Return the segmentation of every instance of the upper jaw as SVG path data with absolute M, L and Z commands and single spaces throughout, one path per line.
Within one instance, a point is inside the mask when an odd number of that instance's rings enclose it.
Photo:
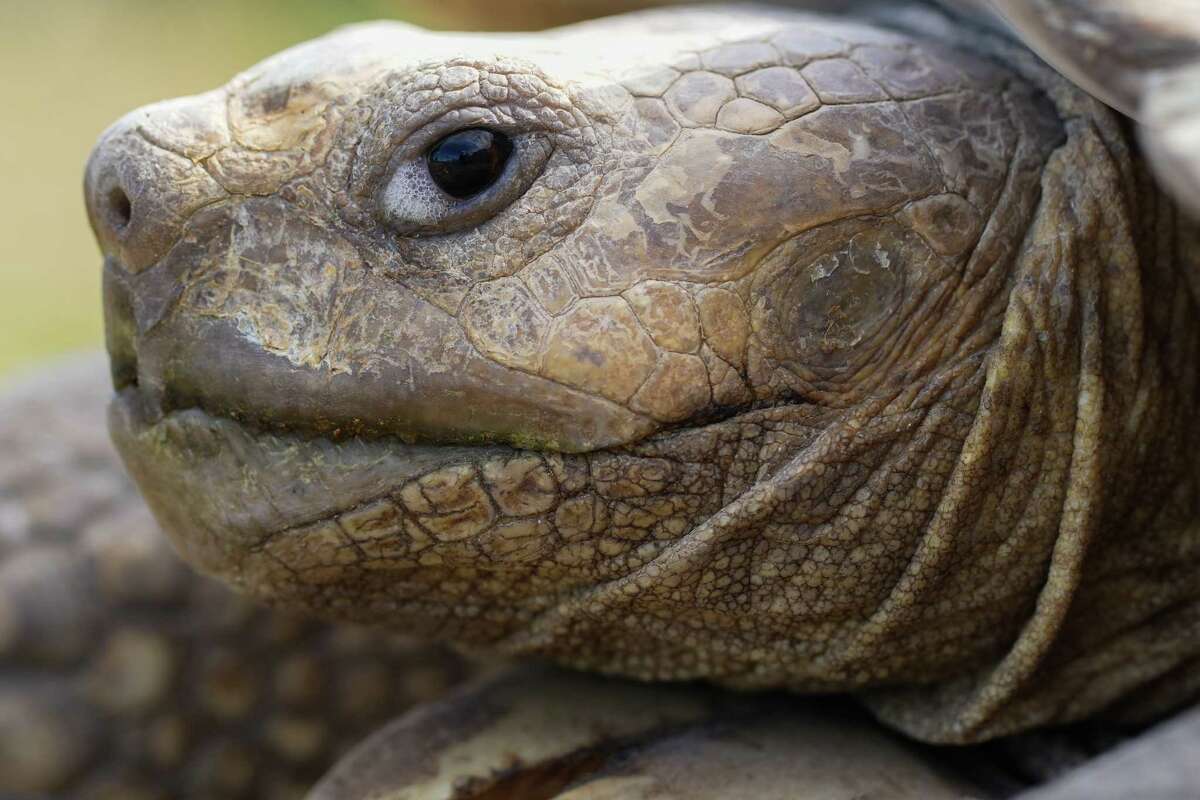
M 275 197 L 212 206 L 194 216 L 178 242 L 156 265 L 132 273 L 115 257 L 106 258 L 104 283 L 107 337 L 117 389 L 131 384 L 163 410 L 201 408 L 217 416 L 250 420 L 258 427 L 334 436 L 357 435 L 446 444 L 504 443 L 530 449 L 581 453 L 642 440 L 661 426 L 611 400 L 506 366 L 479 353 L 457 319 L 390 276 L 363 263 L 357 251 L 334 232 L 315 224 Z

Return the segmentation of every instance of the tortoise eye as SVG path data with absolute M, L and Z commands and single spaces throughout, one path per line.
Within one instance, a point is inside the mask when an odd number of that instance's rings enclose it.
M 392 172 L 377 192 L 377 210 L 381 219 L 395 233 L 408 237 L 446 234 L 477 226 L 491 219 L 521 197 L 543 172 L 553 151 L 549 136 L 533 129 L 507 133 L 479 126 L 455 130 L 417 131 L 410 135 L 411 143 L 403 142 L 389 161 Z
M 475 128 L 455 132 L 438 141 L 428 152 L 427 161 L 430 175 L 435 184 L 448 195 L 457 199 L 465 199 L 481 192 L 493 184 L 503 173 L 513 150 L 513 144 L 510 138 L 502 133 L 482 128 Z

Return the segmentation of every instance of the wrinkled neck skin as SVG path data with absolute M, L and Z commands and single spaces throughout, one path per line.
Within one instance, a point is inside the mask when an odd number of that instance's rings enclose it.
M 885 23 L 744 8 L 665 11 L 526 36 L 449 36 L 386 24 L 350 29 L 274 57 L 215 93 L 139 110 L 107 133 L 89 167 L 89 197 L 103 198 L 116 180 L 132 198 L 133 218 L 120 236 L 105 231 L 100 200 L 91 209 L 105 255 L 109 340 L 119 392 L 110 417 L 115 440 L 155 513 L 191 562 L 270 602 L 455 642 L 473 649 L 658 680 L 707 679 L 727 686 L 858 692 L 885 721 L 928 741 L 965 742 L 1100 713 L 1160 713 L 1195 696 L 1199 602 L 1196 468 L 1197 235 L 1150 182 L 1119 121 L 1004 39 L 907 10 Z M 424 185 L 422 152 L 451 130 L 483 125 L 512 132 L 520 157 L 505 180 L 459 208 Z M 161 199 L 175 214 L 144 221 L 136 213 Z

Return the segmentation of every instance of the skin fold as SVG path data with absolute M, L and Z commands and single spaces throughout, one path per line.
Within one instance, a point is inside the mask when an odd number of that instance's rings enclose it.
M 858 694 L 882 719 L 918 739 L 960 743 L 1098 714 L 1146 719 L 1196 698 L 1199 612 L 1196 468 L 1196 230 L 1153 185 L 1118 118 L 1000 37 L 918 11 L 884 21 L 721 7 L 644 13 L 531 35 L 434 34 L 391 22 L 349 28 L 279 54 L 211 93 L 136 110 L 104 134 L 87 167 L 87 202 L 104 258 L 106 326 L 117 396 L 109 410 L 112 437 L 156 517 L 192 564 L 274 604 L 446 640 L 483 653 L 524 656 L 635 678 Z M 424 153 L 444 135 L 478 126 L 506 132 L 516 149 L 502 178 L 476 197 L 454 203 L 423 180 Z

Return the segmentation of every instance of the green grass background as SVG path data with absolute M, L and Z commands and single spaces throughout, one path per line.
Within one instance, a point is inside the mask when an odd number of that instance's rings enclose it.
M 113 120 L 145 102 L 211 89 L 267 55 L 344 23 L 375 18 L 405 19 L 423 24 L 454 24 L 437 16 L 432 5 L 388 0 L 339 0 L 335 2 L 284 0 L 206 0 L 202 2 L 135 0 L 0 0 L 0 72 L 5 78 L 0 98 L 0 382 L 57 353 L 100 347 L 99 259 L 84 212 L 81 189 L 83 164 L 97 135 Z

